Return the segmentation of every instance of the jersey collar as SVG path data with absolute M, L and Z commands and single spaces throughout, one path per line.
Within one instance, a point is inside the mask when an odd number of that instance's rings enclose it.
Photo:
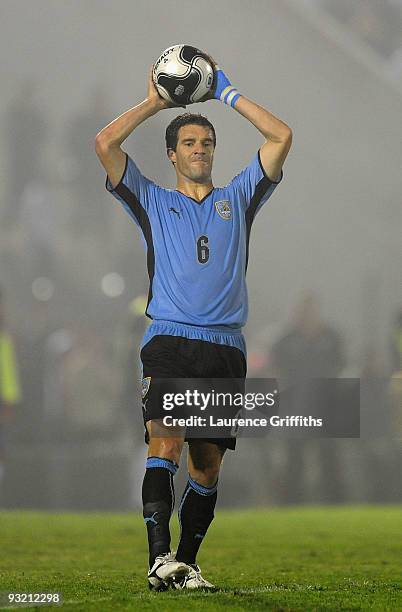
M 185 197 L 191 200 L 197 204 L 202 204 L 211 194 L 214 190 L 215 188 L 213 187 L 210 192 L 209 192 L 199 201 L 194 198 L 191 197 L 176 189 L 175 191 Z

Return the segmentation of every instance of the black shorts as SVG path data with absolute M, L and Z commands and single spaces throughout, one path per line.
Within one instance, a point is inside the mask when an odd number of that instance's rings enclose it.
M 166 414 L 162 405 L 162 399 L 158 387 L 152 385 L 152 379 L 198 379 L 236 379 L 235 384 L 238 391 L 239 379 L 243 391 L 247 368 L 245 356 L 240 349 L 230 346 L 199 340 L 185 338 L 180 336 L 156 335 L 143 347 L 140 354 L 143 370 L 143 412 L 144 424 L 148 421 L 155 419 L 162 419 Z M 224 448 L 235 449 L 236 441 L 235 437 L 223 438 L 202 438 Z M 148 432 L 145 427 L 145 442 L 149 442 Z

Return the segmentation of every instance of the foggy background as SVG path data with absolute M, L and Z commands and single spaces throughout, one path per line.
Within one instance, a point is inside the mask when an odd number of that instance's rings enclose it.
M 240 92 L 266 107 L 292 128 L 295 140 L 284 168 L 284 181 L 255 220 L 251 236 L 248 280 L 250 311 L 246 330 L 250 376 L 268 376 L 287 365 L 280 341 L 306 317 L 333 339 L 330 376 L 364 378 L 370 385 L 362 410 L 362 437 L 358 440 L 289 441 L 264 439 L 239 441 L 236 453 L 227 453 L 221 480 L 220 505 L 401 501 L 401 415 L 402 325 L 401 238 L 402 148 L 402 2 L 394 0 L 302 0 L 138 1 L 1 0 L 0 73 L 1 84 L 0 285 L 3 293 L 5 325 L 14 343 L 21 394 L 12 401 L 1 428 L 0 505 L 7 507 L 130 509 L 139 507 L 145 452 L 138 386 L 138 346 L 146 324 L 142 315 L 148 287 L 145 255 L 138 230 L 123 209 L 104 189 L 105 176 L 94 152 L 94 136 L 106 124 L 145 97 L 149 67 L 168 45 L 189 43 L 212 54 Z M 213 178 L 216 186 L 225 184 L 249 162 L 263 142 L 258 132 L 234 110 L 211 100 L 188 109 L 205 114 L 217 128 L 217 142 Z M 164 129 L 178 110 L 164 110 L 138 128 L 123 146 L 147 177 L 169 188 L 175 185 L 175 174 L 164 153 Z M 183 458 L 178 491 L 186 476 Z

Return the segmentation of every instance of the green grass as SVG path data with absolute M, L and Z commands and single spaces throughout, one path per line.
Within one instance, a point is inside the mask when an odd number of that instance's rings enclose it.
M 260 610 L 292 611 L 339 610 L 402 610 L 402 507 L 349 507 L 255 510 L 237 512 L 219 511 L 199 555 L 199 561 L 205 576 L 220 588 L 216 593 L 171 591 L 164 593 L 149 593 L 146 582 L 147 547 L 143 522 L 138 514 L 63 514 L 35 512 L 0 512 L 0 591 L 33 592 L 62 592 L 65 604 L 61 607 L 46 607 L 41 609 L 104 612 L 123 610 L 155 610 L 159 612 L 203 610 L 221 611 Z M 173 529 L 174 543 L 177 537 L 177 529 Z

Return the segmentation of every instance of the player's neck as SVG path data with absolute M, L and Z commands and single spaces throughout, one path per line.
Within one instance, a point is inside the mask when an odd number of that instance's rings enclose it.
M 213 184 L 211 178 L 208 182 L 204 183 L 199 183 L 191 181 L 185 180 L 178 180 L 177 183 L 176 190 L 193 199 L 199 201 L 203 200 L 213 189 Z

